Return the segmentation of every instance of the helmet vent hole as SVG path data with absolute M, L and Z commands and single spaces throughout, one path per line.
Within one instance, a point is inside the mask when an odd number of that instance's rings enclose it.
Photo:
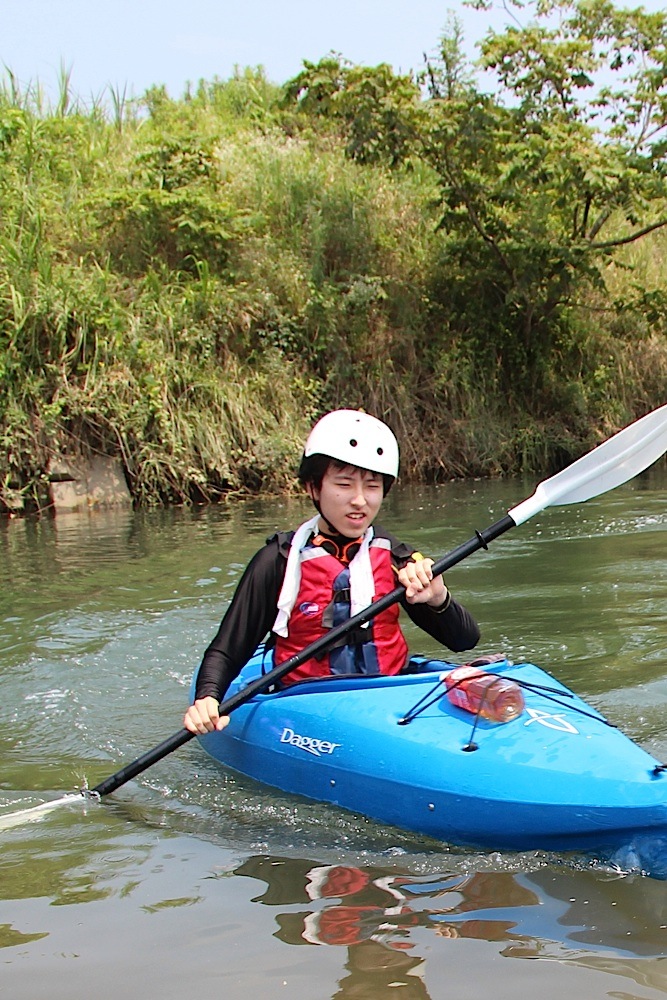
M 350 443 L 351 447 L 357 447 L 358 443 L 357 440 L 353 439 L 351 439 L 349 443 Z
M 377 454 L 381 456 L 384 452 L 384 450 L 382 447 L 378 447 L 377 450 Z

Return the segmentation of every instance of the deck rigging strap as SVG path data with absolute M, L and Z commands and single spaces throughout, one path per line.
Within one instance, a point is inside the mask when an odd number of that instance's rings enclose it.
M 599 713 L 588 711 L 584 708 L 564 701 L 559 698 L 574 699 L 573 693 L 561 689 L 524 680 L 509 674 L 486 671 L 487 675 L 513 681 L 524 690 L 540 694 L 549 701 L 584 717 L 590 718 L 612 728 L 618 728 L 615 723 L 611 722 Z M 442 698 L 443 694 L 462 683 L 463 680 L 447 687 L 447 674 L 438 677 L 434 686 L 420 699 L 398 721 L 398 725 L 407 725 Z M 461 748 L 465 752 L 471 752 L 479 748 L 473 740 L 481 715 L 483 702 L 475 714 L 469 741 Z M 667 770 L 667 764 L 662 764 L 653 769 L 657 773 L 663 770 Z M 445 689 L 444 693 L 439 690 L 442 685 Z

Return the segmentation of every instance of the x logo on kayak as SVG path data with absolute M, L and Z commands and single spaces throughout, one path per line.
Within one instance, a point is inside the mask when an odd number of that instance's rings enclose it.
M 538 709 L 529 708 L 525 709 L 530 718 L 524 725 L 528 727 L 531 723 L 536 722 L 548 728 L 560 731 L 579 735 L 579 731 L 565 718 L 563 713 L 552 714 Z

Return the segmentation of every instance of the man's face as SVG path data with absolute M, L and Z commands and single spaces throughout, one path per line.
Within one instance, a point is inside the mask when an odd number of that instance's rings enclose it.
M 382 503 L 384 495 L 383 480 L 380 474 L 350 466 L 330 465 L 324 475 L 320 489 L 309 484 L 308 491 L 312 498 L 319 503 L 322 514 L 333 528 L 342 535 L 349 538 L 359 538 L 372 523 Z

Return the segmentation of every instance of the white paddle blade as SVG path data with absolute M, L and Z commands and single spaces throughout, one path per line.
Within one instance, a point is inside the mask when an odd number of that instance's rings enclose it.
M 634 422 L 560 472 L 540 484 L 532 496 L 508 512 L 516 525 L 523 523 L 535 514 L 547 507 L 582 502 L 618 487 L 649 467 L 667 451 L 667 403 Z
M 37 805 L 0 815 L 0 830 L 7 830 L 23 824 L 39 821 L 49 812 L 63 805 L 68 805 L 74 802 L 86 802 L 81 792 L 77 794 L 69 794 L 60 798 L 41 803 Z

